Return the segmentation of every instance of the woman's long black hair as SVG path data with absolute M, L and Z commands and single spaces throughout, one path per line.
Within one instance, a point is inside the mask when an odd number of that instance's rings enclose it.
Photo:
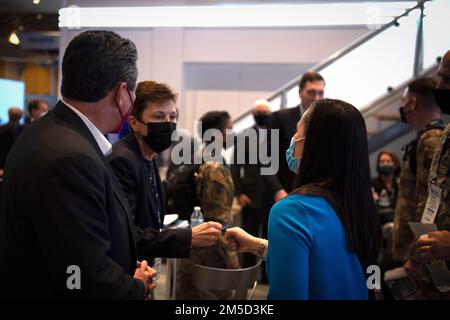
M 349 249 L 356 253 L 365 272 L 368 265 L 375 264 L 380 246 L 382 242 L 382 235 L 375 205 L 372 197 L 366 125 L 361 113 L 353 106 L 341 100 L 325 99 L 317 102 L 311 106 L 313 108 L 305 120 L 305 130 L 306 138 L 302 157 L 295 185 L 297 189 L 292 193 L 306 193 L 324 196 L 334 208 L 343 225 L 349 245 Z

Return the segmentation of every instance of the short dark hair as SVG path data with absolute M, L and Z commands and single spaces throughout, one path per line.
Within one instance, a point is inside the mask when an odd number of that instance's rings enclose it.
M 39 99 L 35 99 L 31 101 L 27 104 L 29 105 L 27 107 L 30 117 L 33 110 L 37 110 L 39 108 L 39 104 L 42 103 L 46 103 L 47 105 L 47 101 L 45 100 Z
M 14 107 L 9 109 L 8 110 L 8 116 L 9 122 L 15 123 L 19 121 L 22 117 L 22 110 L 16 107 Z
M 309 72 L 304 73 L 299 83 L 299 90 L 303 90 L 307 82 L 322 81 L 325 85 L 325 81 L 323 77 L 318 73 L 313 71 L 309 71 Z
M 407 85 L 408 90 L 408 94 L 411 94 L 415 96 L 420 96 L 425 99 L 427 100 L 434 101 L 434 91 L 437 85 L 437 81 L 432 78 L 427 77 L 423 77 L 412 81 Z
M 142 114 L 146 107 L 151 103 L 163 103 L 171 99 L 175 104 L 177 100 L 177 95 L 172 90 L 166 83 L 151 81 L 144 81 L 139 83 L 138 84 L 136 90 L 136 98 L 133 105 L 132 114 L 136 119 L 141 119 Z
M 228 112 L 226 111 L 209 111 L 201 116 L 200 120 L 202 125 L 201 128 L 201 132 L 199 132 L 203 138 L 204 133 L 209 129 L 217 129 L 223 132 L 225 129 L 227 121 L 231 118 Z
M 83 32 L 74 38 L 69 44 L 65 51 L 62 64 L 62 79 L 61 92 L 63 97 L 79 101 L 88 102 L 95 102 L 100 100 L 105 97 L 110 90 L 120 81 L 126 82 L 130 90 L 134 90 L 138 73 L 136 64 L 137 58 L 137 49 L 132 41 L 121 37 L 116 33 L 109 31 L 91 31 Z

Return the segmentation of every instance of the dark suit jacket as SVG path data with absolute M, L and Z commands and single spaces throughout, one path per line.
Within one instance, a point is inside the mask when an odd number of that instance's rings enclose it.
M 157 214 L 153 196 L 146 181 L 146 170 L 144 161 L 138 143 L 133 134 L 128 134 L 125 138 L 114 144 L 112 153 L 108 157 L 109 162 L 115 173 L 129 202 L 135 227 L 135 238 L 137 246 L 139 259 L 149 259 L 152 257 L 171 257 L 188 258 L 190 254 L 191 240 L 191 229 L 167 229 L 160 232 L 154 229 L 159 229 Z M 161 196 L 162 206 L 164 206 L 163 190 L 157 168 L 153 160 L 159 192 Z M 163 207 L 161 212 L 166 212 Z
M 278 153 L 279 159 L 279 169 L 277 175 L 265 176 L 264 177 L 273 195 L 281 189 L 285 189 L 288 192 L 292 191 L 293 184 L 295 179 L 295 174 L 289 170 L 286 159 L 286 151 L 289 147 L 290 142 L 292 137 L 296 131 L 296 125 L 301 118 L 301 114 L 299 106 L 292 108 L 280 110 L 272 114 L 268 129 L 270 130 L 275 129 L 279 129 L 280 136 Z M 268 136 L 268 149 L 270 153 L 271 147 L 270 133 Z
M 238 161 L 236 152 L 237 148 L 234 149 L 234 163 L 230 167 L 231 172 L 235 189 L 235 194 L 238 198 L 241 194 L 245 194 L 250 198 L 252 202 L 248 207 L 256 208 L 260 207 L 265 188 L 264 182 L 261 176 L 258 147 L 254 148 L 256 154 L 257 164 L 249 164 L 252 157 L 250 154 L 250 143 L 249 139 L 245 139 L 245 164 L 239 164 Z M 257 146 L 259 146 L 259 138 L 258 127 L 255 125 L 249 129 L 256 130 L 257 142 Z M 243 175 L 241 178 L 241 169 L 243 169 Z
M 8 123 L 0 126 L 0 169 L 4 169 L 5 162 L 8 154 L 12 146 L 23 128 L 21 125 L 17 124 Z
M 143 282 L 133 278 L 137 260 L 128 203 L 117 181 L 93 136 L 81 119 L 62 102 L 58 102 L 55 108 L 37 122 L 31 124 L 19 137 L 10 152 L 6 164 L 0 218 L 0 296 L 10 298 L 34 298 L 143 299 L 146 293 Z M 67 272 L 71 265 L 78 266 L 80 271 L 81 290 L 69 290 L 66 282 L 73 283 Z

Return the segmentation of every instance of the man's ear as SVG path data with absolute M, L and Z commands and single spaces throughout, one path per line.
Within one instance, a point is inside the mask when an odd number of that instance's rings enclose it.
M 414 95 L 411 99 L 411 111 L 413 111 L 417 109 L 417 99 Z
M 139 132 L 138 124 L 138 120 L 133 116 L 131 114 L 128 120 L 129 124 L 129 125 L 133 132 Z
M 127 84 L 124 82 L 120 82 L 116 85 L 115 89 L 115 93 L 114 96 L 115 102 L 117 106 L 122 109 L 124 102 L 124 94 L 122 94 L 126 91 L 127 87 Z

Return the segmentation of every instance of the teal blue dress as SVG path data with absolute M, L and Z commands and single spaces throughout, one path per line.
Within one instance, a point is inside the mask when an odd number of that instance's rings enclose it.
M 296 194 L 286 197 L 275 204 L 270 212 L 268 234 L 269 244 L 266 268 L 269 281 L 269 299 L 284 299 L 291 300 L 295 299 L 328 300 L 368 300 L 368 289 L 363 271 L 356 254 L 349 250 L 343 226 L 331 205 L 322 197 Z

